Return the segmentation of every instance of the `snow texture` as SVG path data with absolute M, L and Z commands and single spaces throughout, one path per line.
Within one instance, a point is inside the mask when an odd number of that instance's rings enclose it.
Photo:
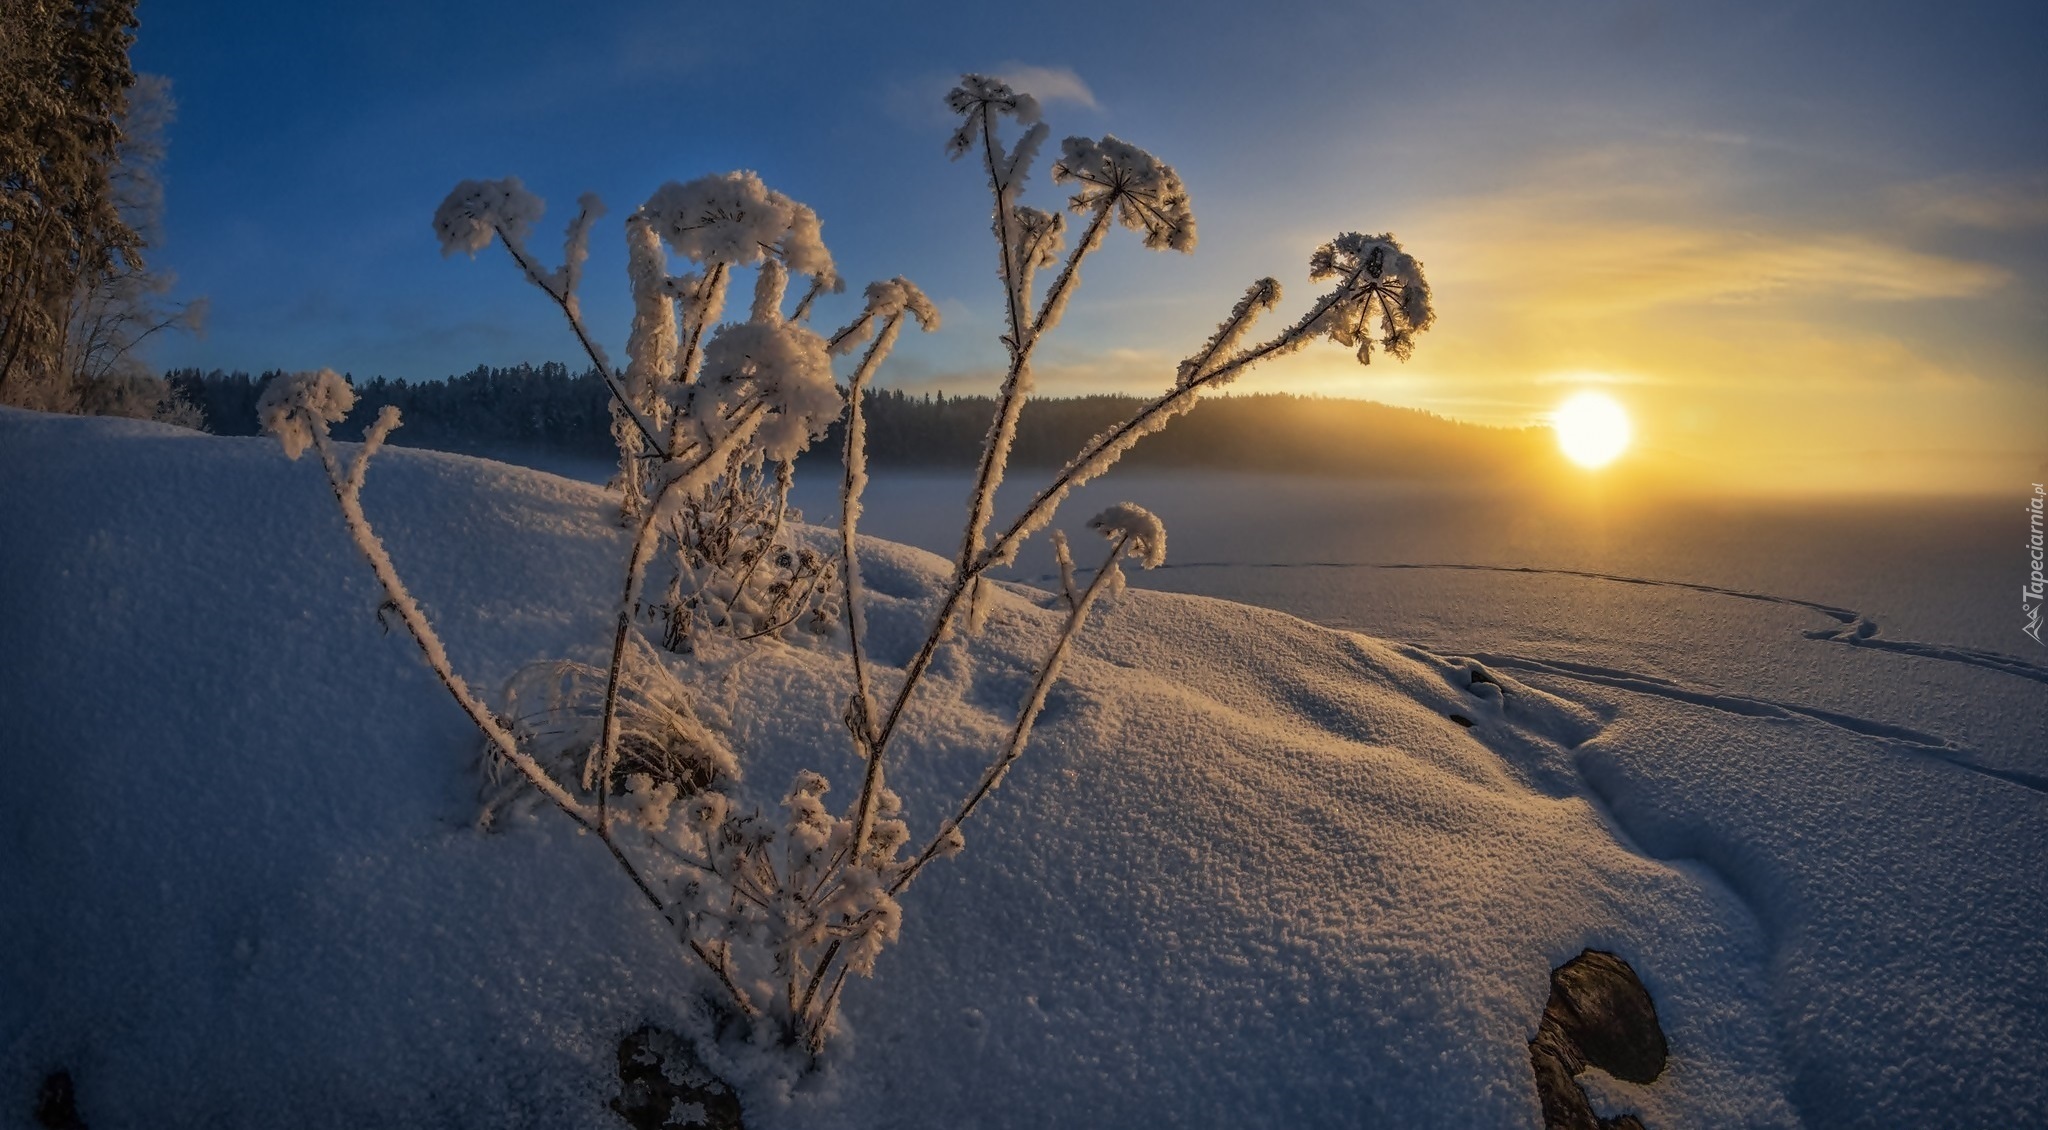
M 1602 1107 L 1635 1106 L 1651 1127 L 2031 1125 L 2048 1109 L 2045 793 L 2010 776 L 2040 773 L 2038 684 L 2003 671 L 1813 639 L 1798 645 L 1853 661 L 1871 701 L 1906 707 L 1952 674 L 1976 703 L 2011 703 L 1955 717 L 2002 739 L 2008 777 L 1980 773 L 1887 734 L 1591 683 L 1593 660 L 1563 662 L 1597 604 L 1543 605 L 1550 671 L 1456 658 L 1217 599 L 1135 590 L 1092 617 L 1008 782 L 975 817 L 966 851 L 931 866 L 901 899 L 901 939 L 845 997 L 844 1024 L 818 1072 L 773 1074 L 747 1049 L 705 1044 L 757 1127 L 1173 1125 L 1535 1126 L 1527 1050 L 1556 965 L 1591 945 L 1628 959 L 1655 997 L 1674 1057 L 1664 1078 L 1643 1089 L 1590 1079 Z M 383 594 L 355 555 L 320 472 L 261 439 L 221 439 L 139 422 L 35 415 L 0 410 L 0 718 L 0 1097 L 18 1113 L 48 1072 L 71 1071 L 89 1126 L 610 1126 L 618 1038 L 649 1022 L 701 1034 L 697 982 L 665 929 L 594 841 L 548 810 L 475 828 L 478 735 L 405 638 L 378 625 Z M 362 500 L 465 677 L 495 687 L 536 659 L 599 660 L 609 641 L 624 538 L 602 490 L 487 461 L 387 448 Z M 911 832 L 928 836 L 1001 748 L 1036 662 L 1072 610 L 1059 594 L 998 584 L 986 632 L 971 649 L 945 646 L 907 715 L 890 782 Z M 807 638 L 753 648 L 704 692 L 767 807 L 806 766 L 842 782 L 860 775 L 843 731 L 847 659 L 838 640 Z M 917 647 L 952 565 L 900 544 L 863 541 L 870 656 L 885 687 Z M 1378 575 L 1487 610 L 1543 577 L 1419 571 Z M 1620 585 L 1686 615 L 1728 596 Z M 1817 616 L 1796 606 L 1736 600 L 1742 616 Z M 1719 635 L 1670 644 L 1671 677 Z M 1733 673 L 1761 647 L 1755 633 L 1726 641 Z

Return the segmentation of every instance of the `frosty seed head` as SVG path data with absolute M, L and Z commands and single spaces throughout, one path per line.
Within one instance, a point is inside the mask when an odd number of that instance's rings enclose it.
M 676 253 L 697 262 L 749 266 L 773 255 L 790 269 L 817 278 L 836 280 L 830 255 L 822 241 L 821 222 L 812 210 L 765 186 L 756 173 L 743 170 L 697 178 L 687 183 L 668 182 L 656 190 L 639 212 Z
M 1020 205 L 1014 211 L 1013 230 L 1016 236 L 1015 252 L 1018 259 L 1031 267 L 1048 267 L 1058 263 L 1060 254 L 1064 249 L 1065 218 L 1063 214 Z
M 1322 246 L 1310 257 L 1311 280 L 1340 279 L 1337 299 L 1311 329 L 1341 345 L 1356 347 L 1360 363 L 1369 363 L 1375 339 L 1388 354 L 1405 361 L 1412 355 L 1415 335 L 1430 327 L 1434 319 L 1429 287 L 1419 261 L 1403 250 L 1391 234 L 1368 236 L 1349 231 Z M 1378 316 L 1377 334 L 1373 323 Z
M 330 368 L 275 377 L 265 389 L 256 407 L 264 430 L 278 438 L 288 458 L 295 460 L 314 442 L 315 429 L 323 437 L 331 425 L 344 419 L 355 402 L 355 392 L 347 380 Z
M 892 279 L 873 282 L 866 288 L 865 296 L 869 313 L 878 318 L 885 318 L 903 312 L 908 312 L 925 332 L 936 331 L 940 325 L 940 314 L 936 307 L 918 286 L 902 275 Z
M 1126 536 L 1130 539 L 1127 555 L 1139 558 L 1142 568 L 1151 569 L 1163 563 L 1166 551 L 1166 534 L 1161 521 L 1150 512 L 1132 503 L 1119 503 L 1104 510 L 1089 520 L 1088 525 L 1112 540 Z
M 704 351 L 704 375 L 691 409 L 702 421 L 727 416 L 745 400 L 756 397 L 770 410 L 754 440 L 758 449 L 767 459 L 780 462 L 794 459 L 837 418 L 844 404 L 832 376 L 830 358 L 823 338 L 799 324 L 784 322 L 746 322 L 721 325 Z
M 495 233 L 500 233 L 515 247 L 523 243 L 544 210 L 544 201 L 525 189 L 517 176 L 497 180 L 465 180 L 458 184 L 436 210 L 433 223 L 444 256 L 461 251 L 473 256 L 487 246 Z
M 1102 207 L 1114 207 L 1116 220 L 1126 228 L 1143 232 L 1145 247 L 1191 252 L 1196 244 L 1196 229 L 1188 193 L 1174 169 L 1145 151 L 1108 134 L 1099 140 L 1071 136 L 1062 143 L 1062 156 L 1051 170 L 1055 183 L 1077 182 L 1081 187 L 1070 200 L 1071 210 L 1088 213 Z
M 827 289 L 835 293 L 843 291 L 845 283 L 836 273 L 833 262 L 822 240 L 822 224 L 815 212 L 807 206 L 799 203 L 794 204 L 789 228 L 776 247 L 782 261 L 790 270 L 822 281 Z
M 946 95 L 946 104 L 953 112 L 963 115 L 962 126 L 948 139 L 947 152 L 956 159 L 981 139 L 991 113 L 1013 117 L 1020 124 L 1029 126 L 1038 122 L 1040 111 L 1037 101 L 1031 95 L 1015 91 L 999 78 L 970 73 L 962 76 L 961 82 Z
M 690 822 L 702 828 L 713 828 L 723 824 L 729 809 L 729 801 L 723 793 L 705 791 L 697 794 L 689 800 L 686 810 L 686 816 Z

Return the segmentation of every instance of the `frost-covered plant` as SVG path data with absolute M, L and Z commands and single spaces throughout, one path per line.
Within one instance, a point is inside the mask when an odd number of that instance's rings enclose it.
M 947 98 L 962 120 L 947 146 L 955 157 L 976 153 L 991 187 L 1008 362 L 967 505 L 961 545 L 920 647 L 886 694 L 870 660 L 856 535 L 866 477 L 862 396 L 908 320 L 933 331 L 939 312 L 917 286 L 900 277 L 868 285 L 859 314 L 828 338 L 804 324 L 817 297 L 843 289 L 814 213 L 743 171 L 662 186 L 624 222 L 634 310 L 623 369 L 615 369 L 584 325 L 576 292 L 600 202 L 587 195 L 567 230 L 563 266 L 544 269 L 526 244 L 543 207 L 516 179 L 463 182 L 434 217 L 445 254 L 502 243 L 522 272 L 557 304 L 612 392 L 627 546 L 609 664 L 543 663 L 526 668 L 508 686 L 502 716 L 485 707 L 450 667 L 445 650 L 399 580 L 358 502 L 367 461 L 399 421 L 388 408 L 347 467 L 326 436 L 354 401 L 348 385 L 329 371 L 273 382 L 261 411 L 291 457 L 316 449 L 352 535 L 429 664 L 485 736 L 500 786 L 487 799 L 491 814 L 544 798 L 596 837 L 717 983 L 727 1006 L 815 1053 L 831 1032 L 848 975 L 867 976 L 902 926 L 900 895 L 928 864 L 963 849 L 963 826 L 1017 762 L 1078 635 L 1100 598 L 1122 591 L 1126 557 L 1149 569 L 1163 562 L 1167 534 L 1154 514 L 1124 502 L 1090 520 L 1109 553 L 1083 581 L 1063 534 L 1051 533 L 1065 613 L 1003 742 L 973 786 L 916 848 L 885 766 L 906 707 L 947 640 L 965 647 L 989 608 L 988 576 L 1049 522 L 1072 489 L 1109 469 L 1132 445 L 1254 365 L 1327 336 L 1369 362 L 1373 344 L 1403 360 L 1434 317 L 1421 267 L 1391 236 L 1340 235 L 1311 256 L 1311 279 L 1332 284 L 1300 319 L 1262 343 L 1244 344 L 1255 321 L 1281 301 L 1276 280 L 1257 280 L 1157 397 L 1088 443 L 993 538 L 994 503 L 1032 380 L 1031 359 L 1080 286 L 1080 267 L 1116 224 L 1137 232 L 1146 248 L 1192 252 L 1197 232 L 1188 194 L 1173 167 L 1117 137 L 1066 139 L 1052 173 L 1081 224 L 1071 245 L 1065 216 L 1021 203 L 1024 181 L 1048 133 L 1033 99 L 995 79 L 968 74 Z M 862 766 L 860 786 L 835 814 L 824 775 L 801 770 L 773 809 L 741 800 L 741 763 L 648 638 L 685 653 L 710 635 L 743 641 L 836 621 L 845 627 L 852 683 L 842 714 Z M 843 409 L 847 414 L 836 558 L 788 538 L 793 460 Z M 755 271 L 748 316 L 720 324 L 734 270 Z M 865 344 L 842 390 L 834 384 L 830 359 Z M 656 563 L 666 570 L 663 600 L 646 598 Z M 806 277 L 803 295 L 786 311 L 790 275 Z M 1004 119 L 1023 129 L 1005 145 Z M 671 256 L 692 267 L 671 275 Z
M 1254 283 L 1201 348 L 1179 366 L 1171 387 L 1117 426 L 1092 439 L 991 542 L 987 535 L 1021 410 L 1032 389 L 1031 358 L 1078 288 L 1081 262 L 1100 246 L 1110 220 L 1137 231 L 1148 248 L 1192 252 L 1197 232 L 1188 195 L 1173 167 L 1119 138 L 1068 138 L 1053 172 L 1054 181 L 1078 185 L 1067 207 L 1085 218 L 1078 240 L 1067 250 L 1063 217 L 1020 203 L 1023 182 L 1048 133 L 1034 99 L 986 76 L 966 75 L 946 101 L 963 119 L 947 145 L 955 158 L 977 151 L 991 188 L 1009 361 L 974 480 L 961 547 L 927 634 L 885 709 L 876 704 L 863 652 L 858 575 L 852 548 L 865 470 L 857 377 L 850 408 L 841 530 L 850 646 L 856 683 L 845 717 L 866 762 L 862 788 L 852 807 L 853 845 L 861 845 L 886 805 L 885 759 L 907 705 L 941 646 L 961 627 L 975 631 L 987 609 L 984 577 L 992 568 L 1010 563 L 1027 537 L 1048 524 L 1071 489 L 1107 471 L 1135 442 L 1191 408 L 1199 397 L 1265 360 L 1298 350 L 1320 336 L 1357 348 L 1360 362 L 1369 361 L 1374 315 L 1383 348 L 1403 359 L 1434 318 L 1420 265 L 1389 236 L 1341 235 L 1311 256 L 1311 279 L 1336 282 L 1298 322 L 1262 344 L 1242 345 L 1256 319 L 1279 303 L 1280 285 L 1270 277 Z M 888 894 L 899 894 L 931 860 L 962 849 L 962 825 L 1021 755 L 1039 711 L 1097 597 L 1123 588 L 1122 558 L 1135 555 L 1147 569 L 1162 563 L 1167 539 L 1158 518 L 1128 502 L 1103 511 L 1088 523 L 1111 540 L 1110 554 L 1084 585 L 1078 582 L 1066 539 L 1055 531 L 1054 546 L 1068 615 L 1020 707 L 1008 741 L 952 815 L 888 882 Z M 1012 118 L 1024 131 L 1009 147 L 1000 138 L 1002 119 Z M 837 946 L 826 949 L 812 982 L 833 968 Z M 1040 293 L 1035 283 L 1037 270 L 1058 265 L 1060 269 Z M 845 977 L 844 967 L 832 980 L 831 1001 Z
M 1064 227 L 1058 216 L 1020 204 L 1021 186 L 1046 135 L 1035 100 L 990 77 L 969 74 L 948 96 L 948 105 L 963 117 L 947 148 L 957 158 L 977 149 L 991 188 L 1007 330 L 1002 339 L 1010 360 L 968 503 L 968 519 L 952 576 L 926 640 L 910 663 L 896 695 L 861 740 L 870 753 L 868 780 L 879 782 L 881 759 L 921 678 L 962 612 L 968 629 L 979 625 L 986 573 L 1010 562 L 1030 535 L 1047 525 L 1072 489 L 1107 471 L 1137 441 L 1193 407 L 1203 393 L 1222 386 L 1264 360 L 1296 351 L 1321 335 L 1358 348 L 1361 362 L 1370 359 L 1367 319 L 1381 316 L 1384 348 L 1403 359 L 1434 318 L 1420 264 L 1389 236 L 1341 235 L 1311 256 L 1311 278 L 1337 280 L 1298 322 L 1262 344 L 1241 345 L 1255 321 L 1280 301 L 1280 283 L 1268 277 L 1254 283 L 1205 344 L 1179 366 L 1172 387 L 1084 446 L 992 541 L 987 533 L 1023 403 L 1032 391 L 1031 358 L 1079 286 L 1081 262 L 1100 245 L 1110 218 L 1141 233 L 1146 247 L 1192 252 L 1196 230 L 1187 192 L 1171 166 L 1118 138 L 1067 138 L 1053 179 L 1079 184 L 1067 207 L 1088 219 L 1053 280 L 1034 300 L 1034 272 L 1057 261 Z M 999 134 L 1005 116 L 1025 128 L 1015 144 L 1006 148 Z M 1075 590 L 1063 539 L 1056 545 L 1071 602 Z M 1098 576 L 1120 576 L 1113 556 Z M 1144 540 L 1163 554 L 1164 536 Z
M 704 632 L 720 632 L 744 641 L 781 633 L 795 625 L 816 633 L 828 633 L 838 620 L 837 573 L 828 557 L 810 546 L 793 544 L 784 536 L 788 526 L 802 521 L 802 515 L 787 504 L 793 481 L 793 464 L 777 463 L 772 477 L 759 465 L 743 466 L 705 496 L 686 499 L 664 533 L 675 555 L 664 599 L 647 607 L 647 615 L 662 626 L 662 645 L 671 651 L 687 655 Z
M 714 727 L 701 720 L 691 695 L 636 633 L 618 694 L 619 739 L 614 791 L 624 786 L 629 792 L 666 789 L 671 800 L 740 779 L 738 760 Z M 559 659 L 526 665 L 507 683 L 503 705 L 504 723 L 518 745 L 570 792 L 593 792 L 602 719 L 596 707 L 603 700 L 607 674 L 605 668 Z M 502 754 L 487 746 L 482 820 L 489 825 L 505 810 L 538 800 Z M 647 779 L 639 790 L 632 785 L 635 776 Z

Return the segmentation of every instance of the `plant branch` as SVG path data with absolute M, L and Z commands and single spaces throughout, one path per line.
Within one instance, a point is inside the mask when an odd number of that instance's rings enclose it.
M 626 410 L 650 450 L 664 460 L 675 457 L 673 450 L 663 445 L 655 436 L 652 425 L 627 395 L 599 349 L 589 335 L 568 293 L 559 293 L 544 281 L 536 266 L 505 233 L 494 225 L 500 240 L 527 278 L 549 295 L 561 309 L 586 353 L 604 380 L 613 398 Z
M 865 854 L 873 821 L 874 804 L 883 778 L 881 750 L 876 741 L 873 718 L 874 709 L 862 638 L 865 632 L 856 539 L 861 496 L 866 485 L 865 454 L 865 420 L 861 398 L 866 383 L 895 342 L 903 315 L 901 311 L 887 318 L 850 378 L 848 418 L 845 442 L 840 535 L 843 599 L 855 687 L 850 723 L 855 727 L 855 739 L 865 760 L 863 783 L 856 803 L 855 830 L 849 846 L 850 858 L 856 862 Z
M 955 833 L 987 795 L 998 785 L 1012 763 L 1021 755 L 1053 684 L 1057 681 L 1071 645 L 1086 620 L 1093 603 L 1120 567 L 1118 563 L 1129 547 L 1132 536 L 1126 533 L 1116 537 L 1106 558 L 1071 609 L 1053 649 L 1041 665 L 1032 686 L 1020 709 L 1007 745 L 983 774 L 974 791 L 965 799 L 956 814 L 942 824 L 939 831 L 912 862 L 894 879 L 887 890 L 892 896 L 903 890 L 932 858 L 945 849 Z
M 1101 245 L 1101 235 L 1116 197 L 1106 197 L 1093 212 L 1081 237 L 1070 251 L 1061 271 L 1049 288 L 1032 325 L 1031 345 L 1035 346 L 1038 337 L 1063 307 L 1078 279 L 1078 268 L 1083 258 Z
M 330 441 L 316 422 L 308 421 L 314 444 L 354 544 L 367 560 L 386 597 L 386 605 L 394 609 L 442 685 L 502 756 L 530 780 L 540 791 L 579 824 L 587 828 L 596 827 L 592 814 L 518 747 L 518 743 L 453 670 L 443 644 L 399 578 L 390 556 L 360 508 L 359 491 L 369 451 L 360 456 L 352 473 L 344 471 Z
M 1051 520 L 1053 513 L 1069 491 L 1108 470 L 1130 445 L 1192 407 L 1206 389 L 1224 384 L 1265 359 L 1295 350 L 1308 341 L 1318 320 L 1342 298 L 1359 272 L 1354 272 L 1350 279 L 1324 296 L 1299 321 L 1269 341 L 1241 352 L 1225 363 L 1173 387 L 1145 405 L 1124 422 L 1092 439 L 1035 497 L 974 563 L 976 574 L 1012 557 L 1025 538 Z
M 618 695 L 628 637 L 644 579 L 645 567 L 656 543 L 657 521 L 664 501 L 680 482 L 691 481 L 693 491 L 702 485 L 694 481 L 707 466 L 720 466 L 754 433 L 767 409 L 757 401 L 740 412 L 726 436 L 683 468 L 672 468 L 656 489 L 641 517 L 628 560 L 608 672 L 596 766 L 596 784 L 598 800 L 597 828 L 608 832 L 610 780 L 616 761 L 619 732 L 617 712 Z

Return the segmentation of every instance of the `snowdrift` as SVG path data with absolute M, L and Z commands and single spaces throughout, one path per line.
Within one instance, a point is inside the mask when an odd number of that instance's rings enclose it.
M 1528 1053 L 1555 966 L 1590 946 L 1627 958 L 1653 993 L 1673 1058 L 1655 1085 L 1586 1078 L 1607 1110 L 1636 1109 L 1653 1126 L 1968 1124 L 2041 1112 L 2042 941 L 2015 924 L 2048 921 L 2040 874 L 2041 794 L 2000 780 L 1949 781 L 1954 796 L 1904 800 L 1971 820 L 1972 832 L 1932 838 L 1912 882 L 1944 867 L 1989 907 L 1937 941 L 1969 960 L 1930 963 L 1899 900 L 1825 834 L 1808 858 L 1747 857 L 1715 830 L 1787 801 L 1692 781 L 1710 807 L 1677 805 L 1637 764 L 1757 756 L 1742 731 L 1576 704 L 1508 678 L 1474 686 L 1469 664 L 1229 602 L 1132 590 L 1090 623 L 1025 757 L 967 831 L 967 852 L 930 870 L 905 897 L 904 939 L 847 992 L 846 1027 L 815 1072 L 776 1079 L 735 1061 L 750 1126 L 1537 1125 Z M 643 1023 L 688 1026 L 698 985 L 659 923 L 595 843 L 548 810 L 488 833 L 475 828 L 477 737 L 402 635 L 379 627 L 380 594 L 347 540 L 317 467 L 287 462 L 271 440 L 210 438 L 144 423 L 0 413 L 0 1111 L 16 1121 L 49 1071 L 69 1070 L 89 1126 L 614 1126 L 617 1040 Z M 622 538 L 597 488 L 481 460 L 393 448 L 371 469 L 364 505 L 471 685 L 488 690 L 534 659 L 595 656 L 606 644 Z M 973 646 L 948 645 L 909 716 L 892 778 L 920 835 L 995 749 L 1058 617 L 1050 595 L 1010 587 Z M 751 796 L 771 805 L 801 765 L 850 790 L 858 774 L 838 718 L 847 662 L 838 639 L 760 645 L 700 690 L 742 754 Z M 863 545 L 875 657 L 887 678 L 917 644 L 946 563 L 921 551 L 876 541 Z M 1885 842 L 1886 801 L 1843 816 L 1860 846 Z

